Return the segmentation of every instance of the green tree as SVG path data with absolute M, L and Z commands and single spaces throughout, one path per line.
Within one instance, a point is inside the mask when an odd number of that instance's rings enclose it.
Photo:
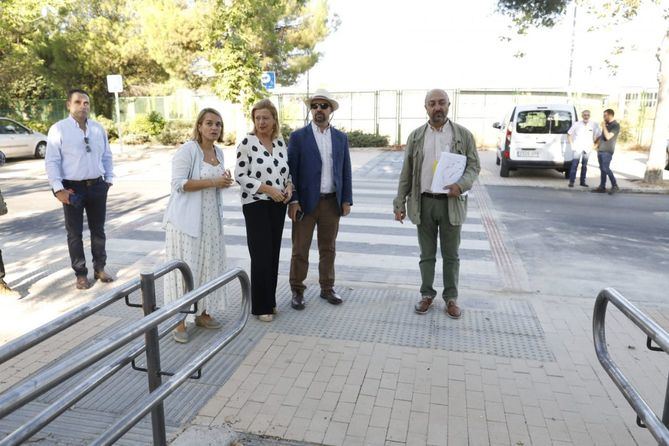
M 498 0 L 497 4 L 499 12 L 511 18 L 519 33 L 525 33 L 531 27 L 552 27 L 565 14 L 570 3 L 575 3 L 587 11 L 592 17 L 596 17 L 599 22 L 603 22 L 632 20 L 642 7 L 656 7 L 665 20 L 664 37 L 661 42 L 656 55 L 659 63 L 658 74 L 658 96 L 650 151 L 645 173 L 644 180 L 650 183 L 656 183 L 662 181 L 662 173 L 665 161 L 665 154 L 669 125 L 669 5 L 667 1 L 653 0 L 623 0 L 612 2 L 600 2 L 593 0 Z
M 249 105 L 266 94 L 260 83 L 261 72 L 265 70 L 277 71 L 277 82 L 286 86 L 294 83 L 298 76 L 314 66 L 321 54 L 315 50 L 316 44 L 326 38 L 338 25 L 338 17 L 329 17 L 327 1 L 309 2 L 305 0 L 218 0 L 214 28 L 207 43 L 208 59 L 217 74 L 212 84 L 216 92 L 227 99 Z

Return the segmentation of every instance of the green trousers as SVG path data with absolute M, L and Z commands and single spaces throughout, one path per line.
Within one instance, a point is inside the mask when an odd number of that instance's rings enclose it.
M 433 286 L 435 273 L 437 242 L 438 236 L 443 263 L 443 277 L 444 289 L 442 295 L 445 301 L 456 300 L 458 295 L 459 264 L 460 264 L 458 252 L 460 242 L 461 226 L 455 226 L 450 224 L 448 216 L 448 205 L 446 199 L 438 199 L 422 196 L 421 201 L 421 223 L 417 227 L 418 240 L 420 249 L 420 258 L 419 265 L 421 276 L 421 284 L 420 291 L 421 295 L 435 297 L 437 293 Z

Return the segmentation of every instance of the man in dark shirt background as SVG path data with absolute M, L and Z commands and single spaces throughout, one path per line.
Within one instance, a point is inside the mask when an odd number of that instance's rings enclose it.
M 601 124 L 601 135 L 598 147 L 598 160 L 601 174 L 600 185 L 593 192 L 598 193 L 602 193 L 606 192 L 606 183 L 607 175 L 611 182 L 611 187 L 608 192 L 611 195 L 619 191 L 616 179 L 610 168 L 612 157 L 615 150 L 615 146 L 620 129 L 620 125 L 614 118 L 614 111 L 611 109 L 606 109 L 603 114 L 604 121 Z

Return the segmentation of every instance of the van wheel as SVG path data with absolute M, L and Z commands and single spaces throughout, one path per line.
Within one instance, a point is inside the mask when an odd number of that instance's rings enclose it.
M 496 165 L 498 165 L 499 167 L 500 163 L 500 158 L 498 154 L 496 156 Z
M 503 159 L 502 159 L 500 163 L 501 164 L 500 171 L 500 176 L 503 177 L 508 177 L 509 175 L 509 171 L 510 169 L 507 162 Z

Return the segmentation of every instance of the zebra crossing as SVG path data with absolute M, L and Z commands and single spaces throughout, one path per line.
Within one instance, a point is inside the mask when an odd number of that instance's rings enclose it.
M 354 201 L 351 214 L 341 219 L 337 241 L 336 273 L 337 283 L 378 283 L 417 288 L 421 281 L 418 267 L 419 251 L 415 226 L 406 219 L 403 225 L 393 219 L 392 200 L 396 192 L 396 183 L 401 163 L 396 163 L 397 154 L 380 154 L 354 173 L 353 195 Z M 499 289 L 502 284 L 476 201 L 470 197 L 468 217 L 462 229 L 460 280 L 461 287 L 477 289 Z M 161 227 L 162 212 L 142 218 L 140 223 L 125 231 L 116 231 L 107 244 L 110 255 L 123 255 L 130 260 L 151 254 L 155 258 L 164 259 L 164 233 Z M 233 188 L 224 192 L 224 228 L 228 265 L 249 268 L 249 257 L 246 242 L 245 226 L 238 189 Z M 279 273 L 283 280 L 287 280 L 291 253 L 291 222 L 287 219 L 284 227 Z M 318 253 L 314 234 L 310 255 L 310 267 L 307 284 L 318 283 Z M 438 255 L 435 284 L 438 290 L 441 286 L 441 260 Z M 391 168 L 370 168 L 378 165 L 385 159 L 390 161 Z M 380 177 L 373 174 L 380 171 L 384 174 Z

